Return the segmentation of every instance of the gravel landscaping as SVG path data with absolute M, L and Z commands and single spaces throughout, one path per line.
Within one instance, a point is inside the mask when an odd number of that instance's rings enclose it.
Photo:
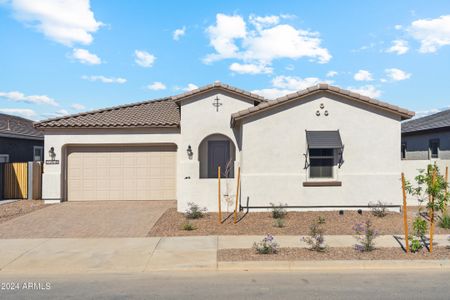
M 435 247 L 432 254 L 425 249 L 420 252 L 406 254 L 401 248 L 382 248 L 376 249 L 370 252 L 361 252 L 357 251 L 353 248 L 346 248 L 329 248 L 324 252 L 313 251 L 305 248 L 281 248 L 277 254 L 257 254 L 254 249 L 223 249 L 218 251 L 218 261 L 271 261 L 275 260 L 286 261 L 303 260 L 307 261 L 312 260 L 446 260 L 450 259 L 450 249 L 443 247 Z
M 284 227 L 280 228 L 274 226 L 274 220 L 269 212 L 251 212 L 245 215 L 243 211 L 239 213 L 240 221 L 236 224 L 233 223 L 233 217 L 231 216 L 222 223 L 224 224 L 218 224 L 217 213 L 208 213 L 202 218 L 188 221 L 193 224 L 195 229 L 190 231 L 183 230 L 183 226 L 187 221 L 183 213 L 178 213 L 174 207 L 165 212 L 150 231 L 148 236 L 182 236 L 205 235 L 264 235 L 268 233 L 275 235 L 307 235 L 309 232 L 309 227 L 311 223 L 321 217 L 325 219 L 325 223 L 321 226 L 325 229 L 325 235 L 350 235 L 354 234 L 353 226 L 357 223 L 361 223 L 369 218 L 372 222 L 374 227 L 381 235 L 388 234 L 403 234 L 403 215 L 400 213 L 389 213 L 384 217 L 375 217 L 371 211 L 363 211 L 362 215 L 355 211 L 346 211 L 341 216 L 338 211 L 312 212 L 289 212 L 284 220 Z M 416 215 L 417 208 L 412 207 L 408 209 L 409 228 L 412 229 L 412 221 Z M 450 230 L 441 228 L 436 221 L 435 234 L 450 234 Z M 223 213 L 223 220 L 230 214 Z
M 0 205 L 0 223 L 2 223 L 12 219 L 29 213 L 33 211 L 41 209 L 50 205 L 44 205 L 44 201 L 40 200 L 20 200 L 17 201 Z

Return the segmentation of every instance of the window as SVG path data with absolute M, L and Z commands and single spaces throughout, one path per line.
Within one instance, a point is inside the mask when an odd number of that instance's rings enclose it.
M 310 178 L 333 178 L 334 154 L 334 149 L 309 149 L 309 153 L 310 167 L 309 165 L 310 173 Z
M 401 159 L 406 159 L 407 145 L 405 142 L 401 144 Z
M 5 163 L 9 162 L 9 155 L 7 154 L 0 154 L 0 163 Z
M 432 158 L 437 158 L 439 157 L 439 153 L 440 141 L 439 139 L 431 139 L 429 143 L 429 157 Z
M 43 161 L 43 147 L 41 146 L 34 146 L 33 149 L 33 160 L 36 161 Z

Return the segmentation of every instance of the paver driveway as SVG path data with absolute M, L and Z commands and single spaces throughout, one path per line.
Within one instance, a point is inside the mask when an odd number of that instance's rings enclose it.
M 91 202 L 65 202 L 61 204 L 56 204 L 51 206 L 16 218 L 0 224 L 0 238 L 68 238 L 109 237 L 145 237 L 148 232 L 163 213 L 169 208 L 177 206 L 175 201 L 95 201 Z

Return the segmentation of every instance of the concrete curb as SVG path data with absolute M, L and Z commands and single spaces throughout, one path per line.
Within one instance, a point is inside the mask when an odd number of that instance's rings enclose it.
M 242 261 L 226 262 L 222 261 L 218 262 L 217 267 L 218 271 L 350 271 L 373 270 L 386 270 L 395 271 L 411 269 L 434 270 L 450 270 L 450 260 L 418 260 L 414 261 L 408 260 L 381 260 L 377 261 L 365 260 L 331 260 L 329 261 Z

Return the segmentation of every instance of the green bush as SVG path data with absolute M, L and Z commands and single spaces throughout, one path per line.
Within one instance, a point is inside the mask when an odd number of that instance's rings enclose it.
M 444 215 L 443 215 L 439 223 L 439 226 L 446 229 L 450 229 L 450 215 L 446 214 Z
M 270 203 L 270 204 L 272 207 L 272 218 L 276 219 L 280 219 L 284 218 L 287 214 L 287 212 L 285 208 L 283 207 L 287 205 L 288 204 L 283 205 L 282 203 L 279 203 L 279 205 L 275 205 L 274 203 Z
M 410 249 L 413 253 L 417 252 L 423 248 L 423 244 L 422 243 L 419 239 L 415 237 L 411 237 Z
M 192 231 L 196 229 L 196 228 L 192 223 L 188 222 L 186 223 L 184 223 L 182 227 L 184 231 L 185 230 L 188 231 Z
M 192 202 L 189 202 L 188 204 L 188 208 L 185 212 L 185 215 L 187 219 L 198 219 L 203 217 L 207 210 L 205 207 L 201 209 L 199 205 Z
M 281 218 L 277 218 L 276 220 L 275 218 L 274 226 L 279 228 L 283 228 L 285 226 L 284 221 L 285 220 Z
M 425 236 L 427 229 L 427 221 L 420 217 L 416 217 L 414 220 L 413 225 L 413 229 L 414 235 L 421 238 Z

